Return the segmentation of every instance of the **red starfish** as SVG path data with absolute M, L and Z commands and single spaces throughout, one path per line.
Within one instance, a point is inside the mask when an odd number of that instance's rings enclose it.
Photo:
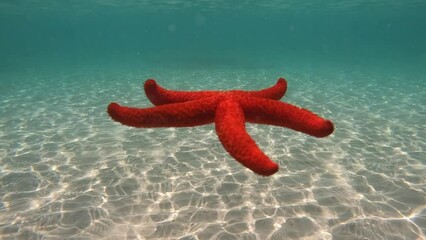
M 146 80 L 144 87 L 148 99 L 157 107 L 145 108 L 134 108 L 121 106 L 116 103 L 110 103 L 107 110 L 112 119 L 125 125 L 142 128 L 161 127 L 189 127 L 209 124 L 214 122 L 219 139 L 228 153 L 246 167 L 258 174 L 268 176 L 278 171 L 278 165 L 269 159 L 258 147 L 255 142 L 247 133 L 245 127 L 245 122 L 274 125 L 288 128 L 317 137 L 324 137 L 330 135 L 334 130 L 333 123 L 329 120 L 324 119 L 307 110 L 279 101 L 285 94 L 287 87 L 286 79 L 280 78 L 274 86 L 258 91 L 243 91 L 239 90 L 223 91 L 199 91 L 193 92 L 168 90 L 160 86 L 153 80 Z

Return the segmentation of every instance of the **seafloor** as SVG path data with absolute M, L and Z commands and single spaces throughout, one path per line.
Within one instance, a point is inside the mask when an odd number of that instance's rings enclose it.
M 413 71 L 377 71 L 359 68 L 316 68 L 308 66 L 300 69 L 275 68 L 271 69 L 187 69 L 183 68 L 126 70 L 90 68 L 74 70 L 3 72 L 0 76 L 2 86 L 0 91 L 0 235 L 2 239 L 276 239 L 423 239 L 426 233 L 426 74 Z M 318 139 L 283 128 L 248 124 L 247 128 L 262 150 L 280 165 L 280 171 L 271 177 L 261 177 L 244 168 L 226 153 L 217 139 L 213 125 L 191 128 L 139 129 L 123 126 L 110 120 L 105 110 L 109 102 L 116 101 L 124 105 L 146 107 L 151 105 L 143 94 L 142 85 L 145 79 L 154 78 L 166 88 L 187 90 L 206 89 L 258 89 L 273 85 L 279 77 L 286 77 L 289 89 L 283 101 L 306 108 L 334 121 L 336 130 L 330 138 Z

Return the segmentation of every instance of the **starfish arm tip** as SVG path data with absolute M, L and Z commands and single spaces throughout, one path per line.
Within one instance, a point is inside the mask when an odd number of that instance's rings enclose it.
M 156 81 L 153 79 L 148 79 L 144 82 L 147 84 L 148 83 L 152 84 L 156 84 Z
M 119 104 L 115 102 L 111 102 L 108 106 L 107 110 L 109 114 L 110 111 L 112 111 L 118 107 L 120 107 L 120 105 Z
M 107 108 L 107 112 L 112 119 L 115 120 L 116 120 L 116 119 L 118 115 L 118 110 L 121 106 L 119 104 L 115 102 L 111 102 L 108 106 Z
M 286 83 L 288 82 L 285 80 L 286 79 L 282 77 L 277 80 L 277 84 L 281 84 Z
M 279 169 L 279 165 L 276 163 L 271 161 L 270 163 L 262 167 L 264 168 L 260 170 L 259 168 L 256 172 L 256 173 L 263 176 L 270 176 L 276 173 Z
M 145 91 L 147 89 L 151 89 L 156 87 L 157 85 L 156 81 L 153 79 L 147 79 L 144 84 Z
M 321 138 L 324 137 L 331 135 L 334 131 L 334 125 L 332 121 L 327 119 L 325 119 L 319 124 L 318 125 L 316 130 L 316 134 L 314 136 Z

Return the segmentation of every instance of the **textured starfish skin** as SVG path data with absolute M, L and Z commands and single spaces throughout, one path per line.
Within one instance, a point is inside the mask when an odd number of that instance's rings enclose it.
M 284 95 L 287 89 L 287 82 L 281 77 L 274 86 L 258 91 L 243 91 L 239 90 L 225 91 L 198 91 L 194 92 L 169 90 L 160 86 L 153 80 L 147 80 L 144 85 L 145 92 L 149 100 L 156 106 L 149 108 L 139 108 L 125 107 L 115 103 L 111 103 L 107 110 L 112 119 L 125 125 L 141 128 L 168 127 L 190 127 L 214 123 L 219 139 L 227 152 L 243 165 L 258 174 L 265 176 L 271 175 L 278 171 L 278 164 L 272 161 L 260 150 L 255 142 L 248 134 L 245 128 L 245 122 L 274 125 L 288 128 L 317 137 L 324 137 L 330 135 L 334 130 L 333 123 L 329 120 L 324 119 L 307 110 L 279 101 Z

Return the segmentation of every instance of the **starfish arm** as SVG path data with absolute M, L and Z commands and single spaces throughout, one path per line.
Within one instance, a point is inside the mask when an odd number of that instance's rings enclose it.
M 216 106 L 217 106 L 217 98 L 206 98 L 203 99 L 181 103 L 170 104 L 148 108 L 134 108 L 122 106 L 116 103 L 110 103 L 107 110 L 108 113 L 112 119 L 125 125 L 141 128 L 166 127 L 189 127 L 202 125 L 212 123 L 214 122 Z
M 161 105 L 173 103 L 177 103 L 195 100 L 197 99 L 215 96 L 219 91 L 195 91 L 191 92 L 187 91 L 179 91 L 169 90 L 164 88 L 157 84 L 155 80 L 149 78 L 144 85 L 144 90 L 146 95 L 151 102 L 155 105 Z
M 233 100 L 222 100 L 218 106 L 216 111 L 215 124 L 216 129 L 219 139 L 227 152 L 239 162 L 256 173 L 264 176 L 268 176 L 273 174 L 278 171 L 278 165 L 269 159 L 258 147 L 255 142 L 246 131 L 245 126 L 244 112 L 239 104 Z
M 256 98 L 241 98 L 240 103 L 243 109 L 248 122 L 273 125 L 285 127 L 317 137 L 324 137 L 330 135 L 334 130 L 334 126 L 331 121 L 320 117 L 308 110 L 289 104 L 283 102 L 266 99 Z
M 144 86 L 144 90 L 146 95 L 151 102 L 155 105 L 160 105 L 190 101 L 202 98 L 210 97 L 225 93 L 225 91 L 179 91 L 169 90 L 160 86 L 155 80 L 150 79 L 145 82 Z M 262 90 L 254 91 L 250 91 L 232 90 L 229 92 L 238 92 L 239 94 L 257 97 L 273 99 L 277 100 L 281 99 L 284 95 L 287 89 L 287 83 L 284 78 L 280 78 L 274 86 Z
M 274 86 L 264 89 L 257 91 L 247 91 L 248 94 L 255 97 L 266 98 L 270 99 L 277 100 L 281 99 L 285 94 L 287 89 L 287 83 L 285 79 L 283 78 L 279 78 L 277 82 Z

